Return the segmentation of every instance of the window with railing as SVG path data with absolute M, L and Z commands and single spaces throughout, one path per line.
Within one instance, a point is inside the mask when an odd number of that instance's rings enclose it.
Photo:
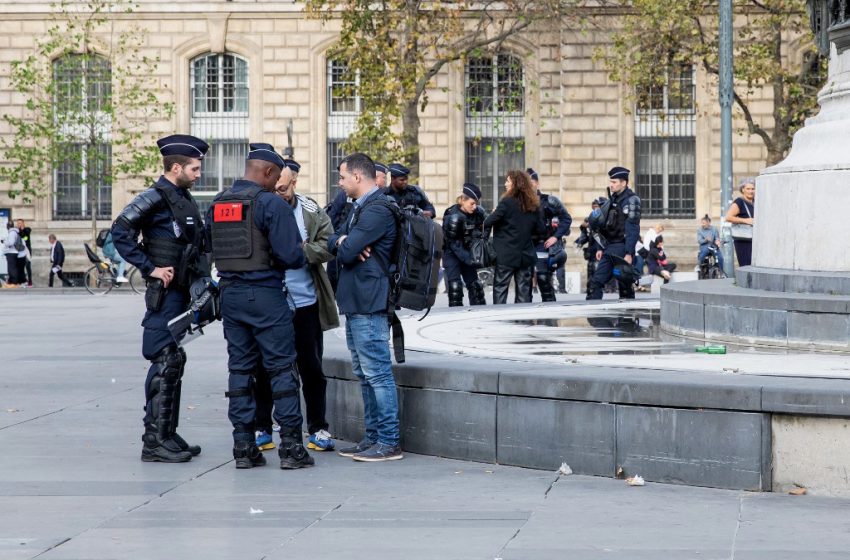
M 511 54 L 502 53 L 492 56 L 478 57 L 467 60 L 465 67 L 465 180 L 477 184 L 482 190 L 482 206 L 491 211 L 504 191 L 504 179 L 506 171 L 516 168 L 524 168 L 525 156 L 525 89 L 523 68 L 521 59 Z
M 696 156 L 695 127 L 696 122 L 695 89 L 695 77 L 693 67 L 688 64 L 667 70 L 664 85 L 643 88 L 638 91 L 635 115 L 635 161 L 634 188 L 642 200 L 643 215 L 648 217 L 691 218 L 695 217 L 696 183 Z
M 358 78 L 356 74 L 353 75 L 345 63 L 337 60 L 327 60 L 327 176 L 328 180 L 327 189 L 328 202 L 334 199 L 339 189 L 338 184 L 339 178 L 338 167 L 341 161 L 346 155 L 342 147 L 345 142 L 354 131 L 361 109 L 361 99 L 357 94 Z
M 112 93 L 112 75 L 110 62 L 106 58 L 93 54 L 67 54 L 53 61 L 54 115 L 59 132 L 63 139 L 60 162 L 53 171 L 53 218 L 57 220 L 74 220 L 91 218 L 93 204 L 97 219 L 111 219 L 111 146 L 109 139 L 112 120 L 108 109 Z
M 248 149 L 249 127 L 249 91 L 248 62 L 240 56 L 228 53 L 220 54 L 209 53 L 197 57 L 190 62 L 190 86 L 192 94 L 192 110 L 190 120 L 192 134 L 207 141 L 210 148 L 204 160 L 201 177 L 193 189 L 193 193 L 203 211 L 208 207 L 216 193 L 231 186 L 234 181 L 242 176 Z

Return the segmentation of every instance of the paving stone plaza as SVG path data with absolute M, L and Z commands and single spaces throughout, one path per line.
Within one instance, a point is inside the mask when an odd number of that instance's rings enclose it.
M 138 356 L 143 301 L 138 295 L 4 294 L 0 300 L 7 326 L 2 337 L 3 367 L 0 396 L 0 558 L 56 560 L 194 558 L 217 559 L 351 558 L 494 559 L 616 558 L 643 559 L 831 559 L 846 558 L 850 540 L 849 501 L 839 497 L 730 490 L 649 482 L 640 488 L 611 477 L 558 475 L 555 468 L 543 470 L 450 459 L 407 452 L 404 461 L 361 465 L 333 454 L 317 454 L 315 468 L 283 473 L 272 461 L 267 467 L 242 472 L 232 468 L 230 426 L 226 416 L 226 355 L 220 324 L 186 346 L 190 362 L 185 380 L 181 432 L 203 446 L 203 454 L 188 463 L 173 465 L 140 463 L 141 384 L 147 364 Z M 430 353 L 410 351 L 408 366 L 424 366 L 439 359 Z M 638 300 L 638 323 L 651 324 L 653 300 Z M 345 350 L 337 332 L 329 332 L 325 338 L 330 355 Z M 449 312 L 435 308 L 433 317 L 445 323 Z

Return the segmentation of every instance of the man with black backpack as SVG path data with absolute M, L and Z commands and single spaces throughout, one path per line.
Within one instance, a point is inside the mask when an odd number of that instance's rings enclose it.
M 397 220 L 387 198 L 376 186 L 375 163 L 366 154 L 354 153 L 344 158 L 339 168 L 339 184 L 348 197 L 355 200 L 350 214 L 328 241 L 328 249 L 335 255 L 340 264 L 339 281 L 336 297 L 339 309 L 346 317 L 346 340 L 352 359 L 354 373 L 360 379 L 364 404 L 365 437 L 356 445 L 340 449 L 339 454 L 359 461 L 372 462 L 402 459 L 403 455 L 399 445 L 399 425 L 396 386 L 392 371 L 389 337 L 388 303 L 390 295 L 390 279 L 385 270 L 392 261 L 397 234 Z

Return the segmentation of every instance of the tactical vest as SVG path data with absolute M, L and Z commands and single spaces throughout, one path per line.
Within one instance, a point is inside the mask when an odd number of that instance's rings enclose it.
M 212 215 L 212 250 L 217 269 L 221 272 L 243 272 L 268 270 L 272 268 L 272 258 L 268 239 L 256 225 L 253 218 L 253 214 L 256 208 L 256 199 L 264 190 L 258 186 L 252 186 L 237 193 L 227 190 L 213 202 Z
M 603 234 L 608 241 L 612 243 L 621 242 L 625 241 L 625 224 L 627 216 L 622 210 L 621 206 L 629 200 L 618 198 L 617 202 L 611 201 L 602 231 Z
M 153 188 L 160 194 L 168 207 L 179 230 L 179 235 L 176 239 L 168 238 L 143 238 L 142 242 L 144 251 L 153 264 L 158 267 L 173 267 L 179 269 L 193 266 L 199 255 L 203 240 L 203 222 L 197 204 L 188 192 L 185 197 L 178 193 L 176 189 L 155 184 Z M 178 276 L 186 275 L 186 271 L 177 270 Z M 187 251 L 189 245 L 193 249 Z

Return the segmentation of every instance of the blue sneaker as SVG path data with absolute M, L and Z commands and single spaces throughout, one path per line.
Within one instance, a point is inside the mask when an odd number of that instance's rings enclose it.
M 272 438 L 271 434 L 264 431 L 257 431 L 255 445 L 262 451 L 271 450 L 275 448 L 275 445 Z
M 307 447 L 310 449 L 317 451 L 331 451 L 335 449 L 335 444 L 330 433 L 323 429 L 313 434 L 310 435 Z

